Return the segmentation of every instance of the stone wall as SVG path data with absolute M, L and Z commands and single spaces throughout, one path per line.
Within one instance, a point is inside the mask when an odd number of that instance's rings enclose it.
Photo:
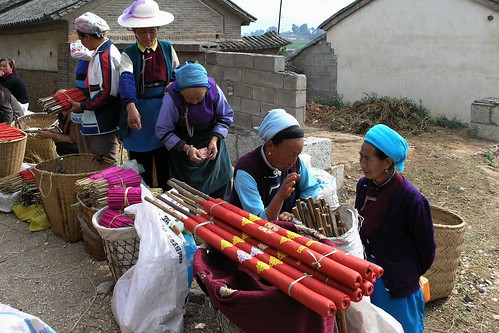
M 471 114 L 470 133 L 474 136 L 492 141 L 499 142 L 499 98 L 494 98 L 491 97 L 480 100 L 478 100 L 471 104 Z

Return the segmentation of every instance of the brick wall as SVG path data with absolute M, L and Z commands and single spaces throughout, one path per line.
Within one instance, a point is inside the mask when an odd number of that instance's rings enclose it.
M 300 72 L 306 75 L 307 79 L 307 102 L 317 98 L 330 99 L 337 96 L 337 58 L 330 44 L 326 42 L 325 35 L 314 42 L 315 43 L 299 52 L 296 56 L 291 56 L 289 61 L 292 66 L 298 68 Z

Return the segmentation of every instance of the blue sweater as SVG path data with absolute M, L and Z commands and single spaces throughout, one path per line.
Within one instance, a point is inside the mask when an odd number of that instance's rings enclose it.
M 383 281 L 392 298 L 408 297 L 419 289 L 419 277 L 425 273 L 432 265 L 435 255 L 436 244 L 434 238 L 434 231 L 430 205 L 428 201 L 405 177 L 389 208 L 376 233 L 368 239 L 363 234 L 361 228 L 361 238 L 368 258 L 374 258 L 377 264 L 384 268 Z M 364 176 L 358 181 L 355 205 L 360 214 L 365 198 L 367 180 Z

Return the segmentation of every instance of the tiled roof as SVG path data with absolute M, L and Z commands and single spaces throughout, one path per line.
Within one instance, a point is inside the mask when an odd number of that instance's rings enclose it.
M 288 45 L 293 44 L 288 40 L 283 38 L 275 31 L 270 31 L 262 35 L 256 36 L 248 36 L 242 37 L 242 40 L 232 41 L 228 41 L 219 43 L 220 49 L 223 51 L 243 51 L 260 50 L 278 48 Z
M 38 22 L 52 20 L 56 20 L 69 13 L 70 13 L 93 0 L 0 0 L 0 27 L 16 26 Z
M 0 28 L 10 27 L 51 20 L 57 20 L 66 15 L 80 8 L 86 4 L 94 0 L 0 0 Z M 257 19 L 245 11 L 229 0 L 211 0 L 217 1 L 231 8 L 244 19 L 243 25 L 248 25 Z

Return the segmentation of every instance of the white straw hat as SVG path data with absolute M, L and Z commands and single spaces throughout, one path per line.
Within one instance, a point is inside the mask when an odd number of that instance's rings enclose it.
M 122 26 L 129 28 L 136 28 L 155 27 L 165 25 L 170 23 L 174 20 L 174 16 L 171 13 L 160 10 L 158 4 L 153 0 L 135 0 L 131 6 L 124 10 L 123 14 L 119 16 L 118 23 Z

